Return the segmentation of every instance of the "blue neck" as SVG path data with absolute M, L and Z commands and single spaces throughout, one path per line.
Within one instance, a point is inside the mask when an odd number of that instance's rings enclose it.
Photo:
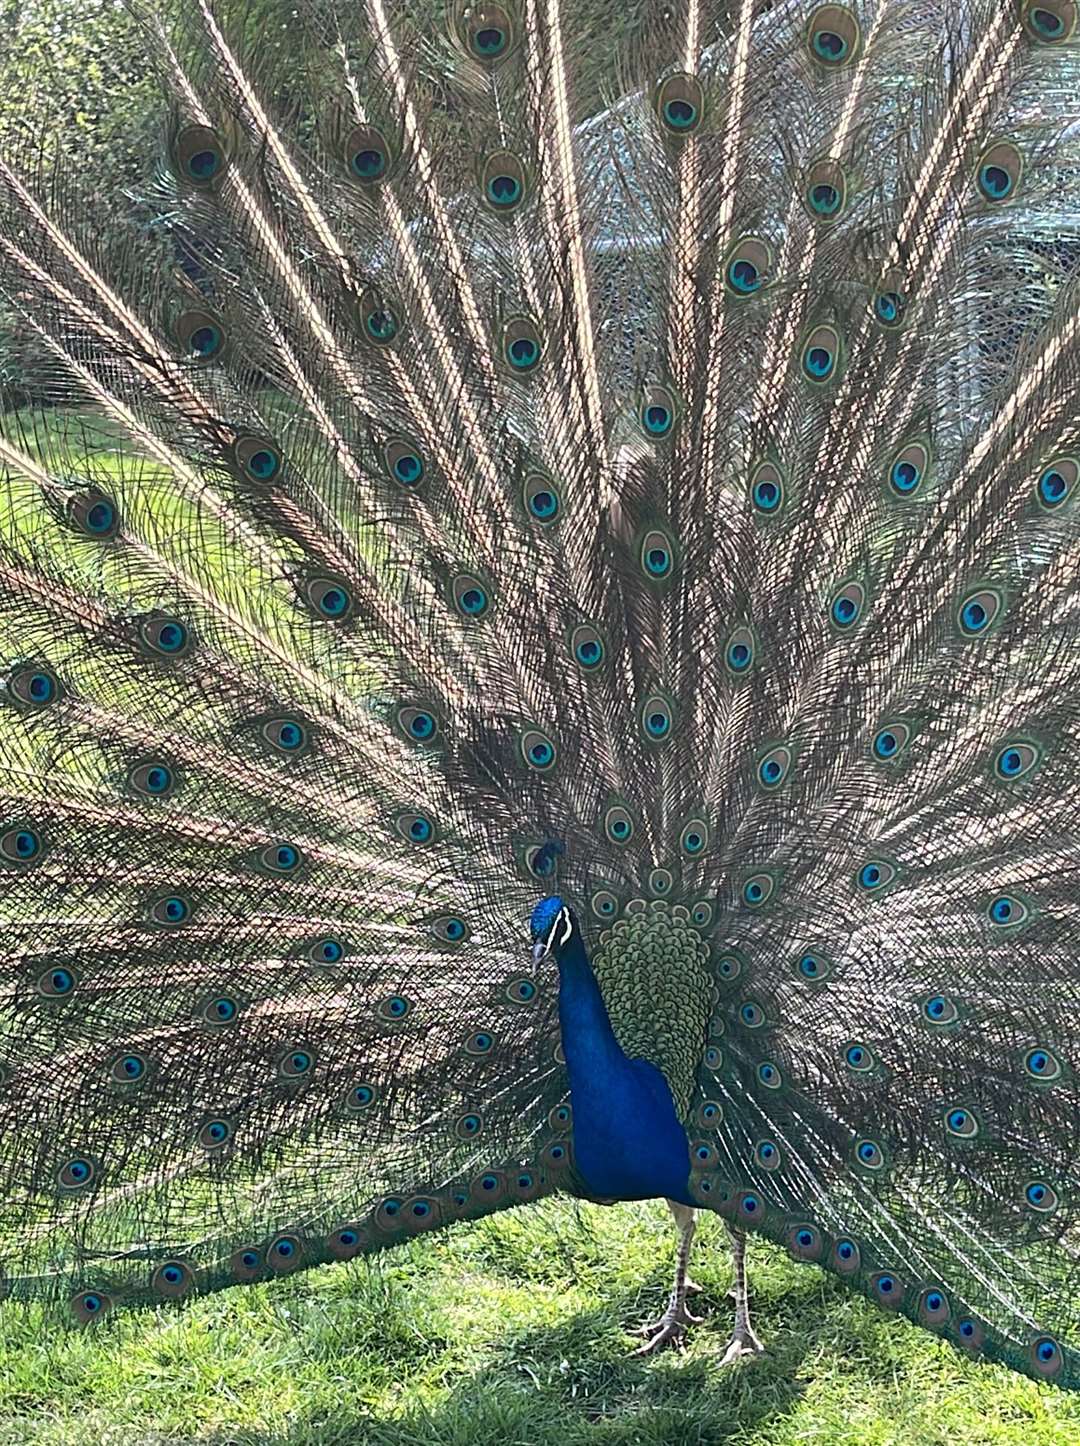
M 589 1194 L 597 1198 L 631 1200 L 664 1196 L 693 1205 L 687 1193 L 690 1164 L 687 1134 L 678 1119 L 669 1086 L 659 1068 L 644 1059 L 628 1059 L 615 1037 L 605 1003 L 577 929 L 559 955 L 559 1013 L 571 1093 L 575 1166 Z
M 613 1075 L 625 1067 L 627 1060 L 615 1037 L 601 992 L 585 951 L 583 940 L 576 929 L 570 941 L 559 956 L 559 1008 L 562 1039 L 572 1090 Z

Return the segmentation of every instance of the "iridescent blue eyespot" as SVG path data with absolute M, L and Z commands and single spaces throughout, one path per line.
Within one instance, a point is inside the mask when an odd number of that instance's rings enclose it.
M 76 987 L 76 978 L 72 970 L 62 967 L 58 967 L 44 972 L 39 979 L 37 986 L 39 992 L 45 996 L 60 998 L 71 994 Z
M 1028 1074 L 1034 1079 L 1044 1082 L 1051 1082 L 1061 1077 L 1063 1071 L 1061 1062 L 1055 1054 L 1045 1047 L 1037 1047 L 1028 1051 L 1024 1057 L 1024 1067 Z
M 124 1053 L 116 1058 L 113 1062 L 110 1071 L 110 1077 L 116 1082 L 122 1084 L 132 1084 L 137 1082 L 145 1076 L 147 1069 L 147 1061 L 143 1056 L 133 1053 Z
M 151 652 L 169 658 L 180 656 L 186 651 L 190 640 L 190 635 L 186 626 L 178 620 L 164 616 L 153 616 L 143 619 L 138 628 L 139 641 Z
M 209 1000 L 203 1012 L 203 1016 L 209 1023 L 220 1024 L 229 1024 L 237 1017 L 239 1007 L 237 1002 L 234 998 L 227 996 L 220 996 Z
M 775 1169 L 780 1163 L 781 1157 L 779 1147 L 772 1140 L 765 1140 L 758 1143 L 755 1148 L 755 1157 L 758 1163 L 767 1169 Z
M 1080 477 L 1080 464 L 1075 457 L 1062 456 L 1052 460 L 1042 471 L 1037 482 L 1036 494 L 1039 504 L 1046 510 L 1053 510 L 1061 506 L 1072 494 Z
M 836 1241 L 833 1250 L 833 1262 L 837 1271 L 843 1275 L 850 1275 L 858 1270 L 861 1262 L 861 1253 L 857 1244 L 848 1238 L 841 1238 Z
M 992 924 L 1001 928 L 1010 928 L 1026 921 L 1029 914 L 1027 905 L 1016 897 L 1003 893 L 992 900 L 988 909 L 988 915 Z
M 287 1079 L 299 1079 L 310 1073 L 314 1066 L 315 1061 L 312 1053 L 305 1049 L 295 1049 L 290 1051 L 281 1058 L 278 1065 L 278 1074 Z
M 1006 141 L 1001 141 L 990 146 L 980 159 L 976 171 L 976 183 L 978 191 L 987 202 L 996 203 L 1006 200 L 1016 192 L 1022 173 L 1022 158 L 1016 146 Z
M 725 665 L 730 673 L 737 677 L 746 674 L 754 663 L 754 640 L 749 628 L 742 627 L 735 630 L 727 642 L 724 655 Z
M 191 905 L 184 896 L 176 894 L 163 896 L 152 903 L 150 913 L 151 918 L 154 922 L 171 926 L 177 926 L 187 921 L 191 914 Z
M 354 151 L 350 158 L 350 166 L 356 178 L 368 184 L 378 179 L 386 172 L 387 158 L 385 151 L 370 145 L 362 149 Z
M 521 754 L 528 766 L 542 772 L 546 772 L 554 766 L 557 756 L 557 751 L 554 741 L 547 735 L 536 729 L 530 729 L 523 734 L 520 741 Z
M 332 964 L 340 961 L 344 955 L 344 947 L 340 941 L 334 938 L 326 937 L 313 945 L 310 952 L 312 958 L 319 963 Z
M 57 1174 L 57 1182 L 62 1189 L 69 1191 L 82 1190 L 92 1183 L 98 1173 L 92 1160 L 84 1156 L 77 1156 L 66 1161 L 60 1168 Z
M 832 326 L 824 325 L 813 328 L 802 349 L 802 370 L 806 379 L 816 384 L 820 384 L 830 381 L 836 374 L 840 352 L 840 336 Z
M 1038 42 L 1051 44 L 1060 42 L 1070 37 L 1077 24 L 1077 8 L 1073 0 L 1048 0 L 1042 4 L 1028 0 L 1023 7 L 1023 20 L 1029 35 Z
M 701 122 L 704 105 L 704 95 L 700 82 L 693 74 L 678 74 L 670 76 L 660 87 L 656 99 L 657 112 L 663 127 L 674 138 L 681 138 L 690 134 L 697 129 Z
M 469 619 L 479 619 L 489 611 L 491 601 L 488 590 L 481 581 L 471 575 L 459 575 L 452 580 L 452 594 L 455 607 L 462 616 Z
M 844 1056 L 845 1062 L 855 1072 L 867 1072 L 873 1069 L 876 1061 L 872 1051 L 866 1046 L 860 1043 L 853 1043 L 846 1048 Z
M 816 56 L 827 64 L 834 65 L 843 62 L 849 52 L 849 43 L 836 31 L 821 28 L 814 31 L 812 37 L 812 46 Z
M 71 1309 L 78 1320 L 85 1322 L 98 1318 L 109 1309 L 109 1298 L 97 1292 L 91 1291 L 86 1291 L 75 1296 L 71 1303 Z
M 502 5 L 493 3 L 484 4 L 460 8 L 459 33 L 463 42 L 470 53 L 475 59 L 489 66 L 504 57 L 510 49 L 515 34 L 510 15 Z
M 959 1016 L 955 1002 L 943 995 L 939 994 L 930 997 L 922 1002 L 921 1008 L 924 1017 L 930 1024 L 950 1024 L 956 1021 Z
M 335 579 L 324 577 L 312 577 L 305 581 L 301 589 L 303 598 L 317 615 L 327 620 L 336 622 L 344 619 L 351 613 L 353 604 L 352 596 L 348 588 L 341 582 Z
M 552 482 L 542 475 L 534 474 L 527 478 L 524 487 L 524 499 L 527 510 L 535 520 L 544 523 L 553 522 L 559 516 L 561 506 L 559 494 Z
M 872 755 L 878 762 L 889 763 L 895 761 L 905 749 L 912 735 L 912 728 L 901 720 L 883 725 L 874 735 L 871 747 Z
M 346 1097 L 346 1104 L 351 1110 L 361 1111 L 369 1107 L 377 1099 L 377 1091 L 369 1084 L 359 1084 L 351 1088 Z
M 803 183 L 803 197 L 812 218 L 819 223 L 828 224 L 841 215 L 844 209 L 847 191 L 847 185 L 843 170 L 837 161 L 829 157 L 817 159 L 807 170 Z
M 390 150 L 382 133 L 370 126 L 354 126 L 347 138 L 344 153 L 351 178 L 365 187 L 376 184 L 383 179 L 390 164 Z
M 847 631 L 857 622 L 862 613 L 865 602 L 865 589 L 861 583 L 856 580 L 851 580 L 842 585 L 831 599 L 829 609 L 830 620 L 834 626 L 842 631 Z
M 1051 1337 L 1044 1335 L 1036 1338 L 1031 1347 L 1031 1357 L 1039 1374 L 1050 1377 L 1057 1374 L 1061 1369 L 1063 1361 L 1061 1350 L 1056 1341 Z
M 507 323 L 503 333 L 503 354 L 513 372 L 523 375 L 530 373 L 536 369 L 542 358 L 542 345 L 539 332 L 531 320 L 520 316 Z
M 198 1133 L 198 1143 L 203 1149 L 210 1150 L 218 1149 L 232 1137 L 232 1127 L 226 1119 L 214 1119 L 204 1124 Z
M 800 956 L 797 962 L 797 970 L 802 978 L 812 981 L 818 981 L 827 976 L 830 971 L 829 963 L 820 955 L 808 952 Z
M 641 564 L 648 578 L 655 580 L 662 580 L 667 578 L 673 570 L 673 551 L 669 539 L 657 529 L 652 529 L 643 539 L 640 550 Z
M 963 1140 L 973 1139 L 979 1132 L 979 1121 L 973 1112 L 963 1107 L 952 1107 L 945 1112 L 945 1122 L 946 1130 L 952 1137 Z
M 875 892 L 885 887 L 895 879 L 897 872 L 895 866 L 886 859 L 871 859 L 860 868 L 857 878 L 858 887 L 865 892 Z
M 246 470 L 259 480 L 271 480 L 280 468 L 280 458 L 270 447 L 261 447 L 251 453 L 246 459 Z
M 21 867 L 33 863 L 42 855 L 44 847 L 41 835 L 34 829 L 24 826 L 6 829 L 0 836 L 0 861 Z
M 193 124 L 180 129 L 172 140 L 171 147 L 174 164 L 182 178 L 199 187 L 205 186 L 212 182 L 225 165 L 225 151 L 220 139 L 209 126 Z
M 898 327 L 903 321 L 905 306 L 905 299 L 902 293 L 894 290 L 889 290 L 877 294 L 874 300 L 873 310 L 875 317 L 882 326 L 891 329 Z
M 788 776 L 793 758 L 790 749 L 784 745 L 779 745 L 769 750 L 759 761 L 756 770 L 757 783 L 764 789 L 771 790 L 778 788 Z
M 868 1139 L 863 1139 L 857 1142 L 855 1153 L 858 1161 L 865 1169 L 876 1170 L 883 1168 L 885 1161 L 884 1154 L 879 1144 L 875 1141 Z
M 749 877 L 744 883 L 741 891 L 743 901 L 748 907 L 755 908 L 762 906 L 773 896 L 777 882 L 771 874 L 759 873 Z
M 588 624 L 582 624 L 575 628 L 571 635 L 570 644 L 573 657 L 580 667 L 588 672 L 592 672 L 599 667 L 604 658 L 604 644 L 597 630 Z
M 778 509 L 781 499 L 781 491 L 776 482 L 770 479 L 757 481 L 753 490 L 753 501 L 756 508 L 761 512 L 770 513 Z
M 750 482 L 750 497 L 754 509 L 763 516 L 770 516 L 779 511 L 784 499 L 783 477 L 780 471 L 773 463 L 766 461 L 758 464 L 752 472 Z
M 639 409 L 640 424 L 645 435 L 650 440 L 658 440 L 667 436 L 673 428 L 676 413 L 675 400 L 672 393 L 665 386 L 654 384 L 645 388 Z
M 750 260 L 743 258 L 737 258 L 729 264 L 727 275 L 728 283 L 732 289 L 742 294 L 751 294 L 762 286 L 763 280 L 757 268 Z
M 520 175 L 511 173 L 507 170 L 500 170 L 487 177 L 484 193 L 490 205 L 498 210 L 510 210 L 516 207 L 524 196 L 524 184 Z
M 633 820 L 626 808 L 617 804 L 606 809 L 604 816 L 604 829 L 607 836 L 612 842 L 621 845 L 626 844 L 632 837 L 634 830 Z
M 434 739 L 438 731 L 438 726 L 434 715 L 425 709 L 412 706 L 406 706 L 399 709 L 396 715 L 397 725 L 408 739 L 418 742 L 427 742 Z
M 640 714 L 642 726 L 648 739 L 659 742 L 667 738 L 674 726 L 674 717 L 670 704 L 661 695 L 653 695 L 646 699 L 642 705 Z
M 1025 1202 L 1030 1208 L 1042 1213 L 1048 1213 L 1056 1209 L 1058 1202 L 1057 1192 L 1048 1184 L 1044 1181 L 1031 1181 L 1025 1187 L 1024 1196 Z
M 664 118 L 672 129 L 685 130 L 692 126 L 696 118 L 695 110 L 686 100 L 671 100 L 664 106 Z

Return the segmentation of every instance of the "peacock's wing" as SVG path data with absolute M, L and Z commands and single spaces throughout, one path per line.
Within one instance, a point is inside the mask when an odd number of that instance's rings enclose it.
M 148 225 L 110 223 L 70 166 L 44 184 L 34 151 L 1 170 L 4 287 L 40 357 L 40 409 L 3 418 L 8 490 L 0 564 L 8 658 L 5 789 L 6 1075 L 0 1102 L 12 1286 L 65 1300 L 79 1317 L 375 1246 L 573 1180 L 550 976 L 523 969 L 522 920 L 554 872 L 580 907 L 614 1027 L 626 1049 L 663 1067 L 691 1133 L 696 1195 L 969 1348 L 1073 1384 L 1078 1044 L 1070 957 L 1076 805 L 1078 454 L 1074 3 L 686 4 L 624 20 L 608 68 L 589 59 L 619 16 L 554 0 L 455 8 L 437 36 L 395 6 L 313 4 L 291 23 L 288 60 L 226 7 L 198 0 L 147 40 L 175 100 Z M 579 126 L 615 78 L 626 98 Z

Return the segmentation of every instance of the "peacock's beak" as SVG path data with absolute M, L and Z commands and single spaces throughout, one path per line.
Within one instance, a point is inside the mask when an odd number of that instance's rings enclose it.
M 547 942 L 541 939 L 534 942 L 532 948 L 532 957 L 534 966 L 539 966 L 547 957 L 549 953 Z

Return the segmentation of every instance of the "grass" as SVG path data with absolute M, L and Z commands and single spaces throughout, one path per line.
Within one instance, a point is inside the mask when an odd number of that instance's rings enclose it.
M 794 1265 L 773 1248 L 754 1242 L 750 1258 L 756 1327 L 770 1349 L 767 1358 L 724 1370 L 717 1364 L 730 1327 L 729 1275 L 721 1225 L 711 1218 L 701 1226 L 692 1269 L 705 1290 L 696 1300 L 707 1315 L 684 1353 L 634 1360 L 626 1327 L 663 1309 L 675 1235 L 661 1206 L 588 1207 L 560 1202 L 525 1208 L 401 1248 L 375 1263 L 327 1267 L 292 1280 L 223 1292 L 182 1312 L 137 1315 L 97 1330 L 55 1335 L 31 1311 L 0 1306 L 0 1445 L 138 1446 L 187 1441 L 223 1446 L 610 1446 L 1035 1446 L 1074 1446 L 1080 1438 L 1080 1400 L 997 1368 L 973 1365 L 922 1330 L 886 1315 L 813 1267 Z

